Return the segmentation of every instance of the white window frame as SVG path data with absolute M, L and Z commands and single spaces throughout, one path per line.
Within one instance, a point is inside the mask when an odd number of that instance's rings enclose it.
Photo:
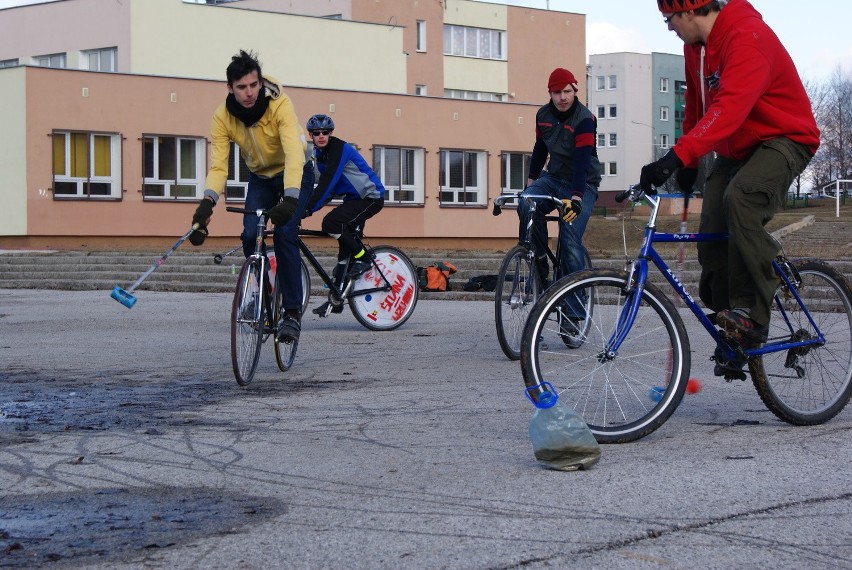
M 617 162 L 613 161 L 607 163 L 607 175 L 610 176 L 616 176 L 617 174 Z
M 661 106 L 660 109 L 660 115 L 659 120 L 662 121 L 669 121 L 669 107 L 667 106 Z
M 107 72 L 117 72 L 117 47 L 111 47 L 92 50 L 85 50 L 81 52 L 81 69 L 85 69 L 90 71 Z M 107 69 L 102 68 L 106 65 Z
M 516 152 L 504 151 L 500 153 L 501 163 L 501 193 L 505 194 L 522 192 L 525 188 L 529 175 L 529 171 L 532 154 L 529 152 Z M 513 172 L 517 174 L 516 170 L 520 164 L 521 172 L 521 179 L 513 182 L 512 177 Z
M 391 146 L 373 146 L 373 168 L 381 180 L 386 190 L 385 204 L 423 205 L 425 201 L 425 177 L 424 173 L 425 153 L 424 148 Z M 387 159 L 388 151 L 399 151 L 398 173 L 390 173 L 388 169 L 391 162 Z M 401 194 L 409 194 L 410 198 L 404 198 Z M 403 158 L 404 154 L 410 157 L 410 161 Z M 399 182 L 394 184 L 393 180 Z
M 606 76 L 597 76 L 596 79 L 596 90 L 599 91 L 605 90 L 606 86 Z
M 439 201 L 442 206 L 484 206 L 487 202 L 487 152 L 479 150 L 455 149 L 441 149 L 439 153 Z M 463 181 L 463 186 L 450 186 L 453 172 L 457 170 L 454 166 L 452 159 L 459 156 L 461 153 L 461 174 Z M 476 158 L 476 165 L 472 171 L 468 166 L 469 158 Z M 470 185 L 471 177 L 475 178 Z
M 597 112 L 597 117 L 600 119 L 605 119 L 606 117 L 606 106 L 604 105 L 598 105 L 597 108 L 598 114 Z
M 613 104 L 608 106 L 608 118 L 613 119 L 617 118 L 617 105 Z
M 422 84 L 416 84 L 415 87 L 415 95 L 420 96 L 426 96 L 427 94 L 427 86 Z
M 112 133 L 83 131 L 57 130 L 52 132 L 52 137 L 64 137 L 64 148 L 62 172 L 58 173 L 55 168 L 57 161 L 54 155 L 53 190 L 54 200 L 71 199 L 112 200 L 122 198 L 121 177 L 121 164 L 122 142 L 120 133 Z M 72 176 L 71 156 L 72 152 L 71 135 L 86 135 L 87 159 L 86 176 Z M 109 175 L 95 175 L 96 146 L 95 141 L 102 137 L 109 137 Z M 91 193 L 91 185 L 109 185 L 109 193 Z M 58 184 L 65 185 L 63 191 L 58 190 Z M 73 192 L 68 192 L 69 187 L 73 187 Z M 55 153 L 55 145 L 54 141 L 53 152 Z
M 427 30 L 426 21 L 422 20 L 416 20 L 416 52 L 427 52 Z
M 194 201 L 199 199 L 203 196 L 206 173 L 206 142 L 205 138 L 174 135 L 164 135 L 144 134 L 142 138 L 143 156 L 143 200 L 150 201 L 177 200 L 187 200 Z M 163 139 L 174 139 L 174 166 L 175 178 L 164 178 L 160 170 L 160 147 Z M 189 165 L 184 164 L 182 148 L 184 143 L 194 143 L 194 152 Z M 191 168 L 191 177 L 181 176 L 186 167 Z M 145 169 L 150 159 L 151 176 L 145 176 Z M 151 158 L 145 155 L 149 143 L 153 152 Z
M 508 94 L 472 91 L 455 89 L 444 89 L 444 98 L 448 98 L 480 101 L 505 102 Z
M 55 53 L 53 54 L 46 54 L 33 57 L 34 64 L 42 67 L 55 68 L 61 68 L 63 69 L 67 67 L 67 58 L 65 53 Z
M 506 53 L 507 35 L 505 30 L 472 27 L 449 24 L 444 24 L 443 33 L 443 51 L 444 55 L 504 61 L 506 60 Z M 483 49 L 483 43 L 489 47 L 486 55 Z
M 669 135 L 667 134 L 661 134 L 660 137 L 660 147 L 663 148 L 669 148 Z
M 660 92 L 667 93 L 669 92 L 669 78 L 664 77 L 660 77 Z
M 5 60 L 0 60 L 0 68 L 14 67 L 15 66 L 19 65 L 19 60 L 17 59 L 9 59 Z
M 610 90 L 615 90 L 617 87 L 617 76 L 615 75 L 610 75 L 608 76 L 608 80 L 607 89 Z
M 597 133 L 597 138 L 596 145 L 598 148 L 602 148 L 606 146 L 607 136 L 606 138 L 606 133 Z
M 608 146 L 611 147 L 617 147 L 617 133 L 609 133 L 608 142 Z
M 235 142 L 230 142 L 230 147 L 228 176 L 224 193 L 226 202 L 244 202 L 247 193 L 249 170 L 242 157 L 238 147 Z M 312 143 L 308 143 L 312 156 Z

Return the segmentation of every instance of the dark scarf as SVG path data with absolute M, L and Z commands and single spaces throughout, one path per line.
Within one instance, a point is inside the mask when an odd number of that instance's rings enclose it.
M 575 110 L 579 100 L 575 98 L 575 99 L 571 106 L 564 112 L 560 112 L 551 99 L 549 104 L 553 113 L 559 122 L 563 122 L 567 120 Z
M 266 111 L 268 107 L 268 99 L 265 89 L 263 93 L 258 97 L 253 107 L 246 108 L 239 104 L 233 94 L 229 93 L 226 99 L 226 107 L 229 113 L 244 123 L 246 127 L 250 127 L 260 119 Z

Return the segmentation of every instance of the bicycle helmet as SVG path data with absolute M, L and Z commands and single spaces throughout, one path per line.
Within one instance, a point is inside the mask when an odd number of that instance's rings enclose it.
M 324 114 L 316 114 L 311 116 L 306 125 L 306 129 L 310 132 L 317 130 L 334 130 L 334 122 L 330 117 Z

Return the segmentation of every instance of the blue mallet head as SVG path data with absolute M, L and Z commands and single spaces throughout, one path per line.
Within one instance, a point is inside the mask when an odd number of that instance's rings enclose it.
M 116 285 L 112 290 L 111 297 L 123 305 L 130 309 L 134 306 L 137 300 L 135 296 Z

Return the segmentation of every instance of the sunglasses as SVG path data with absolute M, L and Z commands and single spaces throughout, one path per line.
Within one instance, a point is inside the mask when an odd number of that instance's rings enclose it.
M 673 19 L 677 16 L 682 14 L 682 12 L 677 12 L 666 18 L 664 18 L 664 24 L 669 25 Z
M 326 136 L 330 135 L 332 131 L 330 130 L 316 130 L 311 132 L 312 137 L 313 136 Z

